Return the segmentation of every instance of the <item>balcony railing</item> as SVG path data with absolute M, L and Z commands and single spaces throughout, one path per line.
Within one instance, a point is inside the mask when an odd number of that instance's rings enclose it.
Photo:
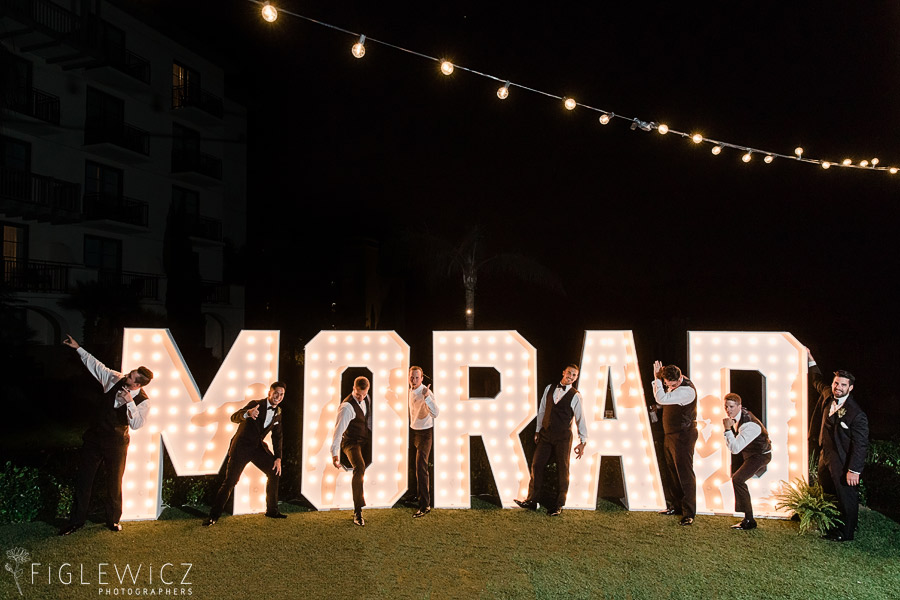
M 50 177 L 10 168 L 0 167 L 0 198 L 17 201 L 38 207 L 73 212 L 79 211 L 79 185 Z
M 6 91 L 5 103 L 8 108 L 14 111 L 55 125 L 59 125 L 60 119 L 60 98 L 36 88 L 24 89 Z
M 15 291 L 50 293 L 61 293 L 69 290 L 69 265 L 64 263 L 58 263 L 46 261 L 26 260 L 11 258 L 3 258 L 3 281 L 11 289 Z
M 202 281 L 203 299 L 203 303 L 222 304 L 230 304 L 230 285 L 225 283 L 218 282 Z
M 222 180 L 222 160 L 214 156 L 205 153 L 194 151 L 181 147 L 174 147 L 172 153 L 172 170 L 175 174 L 189 171 L 198 173 L 217 180 Z
M 36 25 L 59 34 L 71 34 L 77 30 L 78 18 L 75 14 L 48 0 L 0 0 L 0 7 L 11 15 L 27 23 Z
M 190 235 L 199 238 L 207 240 L 218 241 L 222 241 L 222 225 L 221 220 L 197 216 L 190 225 Z
M 220 119 L 222 118 L 224 112 L 222 99 L 196 86 L 180 85 L 178 86 L 173 86 L 172 107 L 174 109 L 193 107 L 197 108 Z
M 149 203 L 123 196 L 117 196 L 95 193 L 85 194 L 83 202 L 83 211 L 86 219 L 106 219 L 143 227 L 147 227 L 149 222 Z
M 100 270 L 97 275 L 99 283 L 106 287 L 122 289 L 126 289 L 133 293 L 138 299 L 148 299 L 153 300 L 158 299 L 159 277 L 154 275 L 142 273 L 107 270 Z
M 110 143 L 147 156 L 150 154 L 150 138 L 148 132 L 125 123 L 112 124 L 102 123 L 94 123 L 87 121 L 85 131 L 85 145 L 91 144 Z
M 126 49 L 124 46 L 108 43 L 104 44 L 103 53 L 111 66 L 124 73 L 144 83 L 149 84 L 151 80 L 151 71 L 149 61 L 143 57 Z

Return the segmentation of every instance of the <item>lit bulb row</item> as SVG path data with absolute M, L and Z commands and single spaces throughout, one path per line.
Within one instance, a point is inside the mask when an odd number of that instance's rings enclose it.
M 671 130 L 682 137 L 689 137 L 695 143 L 705 142 L 714 144 L 711 153 L 718 156 L 727 147 L 742 151 L 741 160 L 745 163 L 751 162 L 754 154 L 764 155 L 763 162 L 770 165 L 776 157 L 792 159 L 818 165 L 827 170 L 834 166 L 849 167 L 869 170 L 886 171 L 894 175 L 900 170 L 896 167 L 880 167 L 878 158 L 860 160 L 855 164 L 852 159 L 846 158 L 839 162 L 814 159 L 802 159 L 803 149 L 799 147 L 795 149 L 795 156 L 741 146 L 709 139 L 698 133 L 692 134 Z M 456 65 L 450 61 L 435 58 L 391 44 L 380 42 L 396 49 L 439 62 L 441 73 L 447 76 L 451 75 L 457 67 L 478 75 L 504 83 L 497 89 L 496 96 L 502 100 L 508 99 L 512 85 L 550 97 L 561 99 L 566 109 L 572 111 L 579 105 L 576 100 L 570 97 L 562 97 L 526 87 L 494 76 Z M 604 125 L 608 124 L 614 116 L 632 122 L 631 129 L 639 128 L 645 131 L 656 130 L 661 134 L 667 134 L 670 130 L 667 124 L 659 124 L 626 117 L 585 105 L 580 106 L 602 113 L 598 121 Z M 264 20 L 271 23 L 277 19 L 279 11 L 267 1 L 263 3 L 258 0 L 248 0 L 262 6 L 261 12 Z M 357 58 L 364 58 L 366 51 L 365 47 L 366 35 L 359 35 L 358 41 L 351 48 L 352 55 Z M 355 36 L 359 34 L 287 11 L 283 12 Z

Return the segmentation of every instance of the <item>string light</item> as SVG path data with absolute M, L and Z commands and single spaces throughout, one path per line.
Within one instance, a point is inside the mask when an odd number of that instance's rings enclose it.
M 826 169 L 837 163 L 819 159 L 803 158 L 804 149 L 799 146 L 794 149 L 794 156 L 757 148 L 751 148 L 705 137 L 699 134 L 691 134 L 672 129 L 667 125 L 615 114 L 610 111 L 582 104 L 578 105 L 574 99 L 560 96 L 520 84 L 514 84 L 520 88 L 541 95 L 562 100 L 568 110 L 573 110 L 576 106 L 602 113 L 598 120 L 601 124 L 606 125 L 615 117 L 630 121 L 632 130 L 639 128 L 645 132 L 655 128 L 662 134 L 670 133 L 683 137 L 688 137 L 696 144 L 707 142 L 713 145 L 711 152 L 715 155 L 719 155 L 724 147 L 747 151 L 745 155 L 755 153 L 767 155 L 764 160 L 767 164 L 772 162 L 775 157 L 792 158 L 798 161 L 813 164 L 817 164 Z M 503 99 L 508 97 L 511 82 L 501 78 L 431 56 L 384 41 L 369 38 L 370 42 L 380 44 L 428 60 L 438 62 L 442 73 L 449 76 L 458 68 L 473 74 L 500 82 L 506 82 L 497 91 L 498 98 Z M 275 22 L 280 12 L 347 34 L 359 37 L 359 41 L 352 46 L 352 53 L 357 58 L 361 58 L 365 53 L 365 36 L 288 10 L 278 10 L 268 2 L 257 0 L 247 0 L 261 6 L 262 17 L 269 22 Z M 841 166 L 870 170 L 887 171 L 894 174 L 898 171 L 897 167 L 878 167 L 879 160 L 874 158 L 864 164 L 856 165 L 849 159 L 842 161 Z
M 821 165 L 823 169 L 828 169 L 831 167 L 831 163 L 827 161 L 823 161 Z
M 362 58 L 365 54 L 365 43 L 366 35 L 360 35 L 359 41 L 355 43 L 352 47 L 351 51 L 354 57 L 358 58 Z
M 264 20 L 270 23 L 274 22 L 278 16 L 278 10 L 267 2 L 263 6 L 261 12 L 262 16 Z
M 870 163 L 866 160 L 861 160 L 863 161 L 860 161 L 859 165 L 864 168 L 868 166 L 869 164 Z
M 749 152 L 745 153 L 742 157 L 742 161 L 746 163 L 750 162 L 750 161 L 752 157 L 752 153 L 748 151 Z

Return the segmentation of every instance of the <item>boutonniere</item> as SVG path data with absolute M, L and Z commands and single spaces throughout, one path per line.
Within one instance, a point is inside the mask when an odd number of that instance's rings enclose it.
M 843 418 L 844 417 L 846 413 L 846 409 L 845 407 L 841 407 L 837 412 L 837 414 L 839 418 Z

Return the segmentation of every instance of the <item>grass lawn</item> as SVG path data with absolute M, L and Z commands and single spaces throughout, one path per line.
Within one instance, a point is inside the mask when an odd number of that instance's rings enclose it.
M 0 527 L 0 550 L 8 565 L 7 549 L 23 547 L 31 554 L 29 562 L 42 563 L 32 583 L 28 563 L 19 578 L 24 595 L 20 596 L 10 572 L 0 571 L 0 598 L 92 598 L 145 596 L 155 589 L 157 597 L 172 597 L 174 591 L 202 599 L 255 598 L 482 598 L 763 599 L 900 599 L 900 525 L 863 507 L 856 541 L 840 544 L 811 535 L 799 536 L 797 522 L 762 519 L 758 530 L 747 532 L 729 530 L 736 518 L 700 516 L 692 527 L 680 528 L 676 518 L 622 510 L 602 501 L 600 511 L 565 511 L 557 518 L 522 510 L 501 510 L 481 503 L 473 510 L 436 510 L 422 519 L 411 519 L 412 509 L 366 510 L 367 527 L 353 526 L 350 511 L 308 512 L 287 503 L 281 509 L 291 516 L 285 520 L 266 519 L 262 515 L 226 516 L 211 528 L 201 528 L 199 515 L 168 508 L 160 521 L 127 523 L 120 534 L 92 524 L 65 538 L 56 537 L 56 527 L 43 522 Z M 133 572 L 140 566 L 137 584 L 119 584 L 115 569 L 123 570 L 128 564 Z M 162 575 L 173 585 L 160 584 L 158 570 L 165 563 L 173 563 Z M 186 568 L 180 563 L 191 563 L 185 585 L 180 584 Z M 100 585 L 98 570 L 105 570 L 105 585 Z M 152 564 L 152 585 L 147 575 Z

